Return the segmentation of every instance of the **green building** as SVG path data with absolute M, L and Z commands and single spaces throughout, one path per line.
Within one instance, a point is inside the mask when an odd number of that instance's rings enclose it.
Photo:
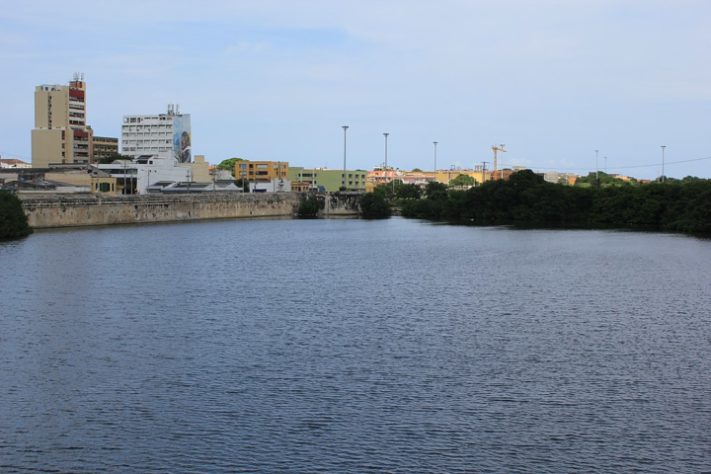
M 328 192 L 332 192 L 339 191 L 342 185 L 344 173 L 343 170 L 320 168 L 288 167 L 288 178 L 292 184 L 292 190 L 297 191 L 305 191 L 314 188 Z M 345 186 L 347 191 L 365 191 L 367 171 L 361 170 L 346 170 L 345 175 L 346 175 Z

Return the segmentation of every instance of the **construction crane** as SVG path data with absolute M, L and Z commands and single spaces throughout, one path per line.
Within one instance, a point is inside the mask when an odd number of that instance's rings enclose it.
M 493 164 L 492 177 L 494 177 L 496 172 L 498 168 L 497 167 L 498 162 L 497 160 L 498 152 L 506 152 L 504 143 L 499 145 L 494 145 L 491 147 L 494 155 L 493 158 Z M 501 178 L 503 178 L 503 170 L 501 174 Z

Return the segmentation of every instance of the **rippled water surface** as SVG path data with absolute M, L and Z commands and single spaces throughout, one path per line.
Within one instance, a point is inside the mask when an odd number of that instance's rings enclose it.
M 698 472 L 711 470 L 711 242 L 672 235 L 587 231 L 520 231 L 443 226 L 399 219 L 385 221 L 337 220 L 229 221 L 39 232 L 20 242 L 0 243 L 0 472 L 592 472 Z

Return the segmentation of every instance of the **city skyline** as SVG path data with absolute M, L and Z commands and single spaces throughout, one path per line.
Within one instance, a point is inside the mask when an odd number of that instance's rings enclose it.
M 711 34 L 706 27 L 711 16 L 711 5 L 700 1 L 583 1 L 574 3 L 547 0 L 539 2 L 503 1 L 387 2 L 207 2 L 196 12 L 185 2 L 106 2 L 100 12 L 85 1 L 24 3 L 0 14 L 0 55 L 5 66 L 6 105 L 12 112 L 0 135 L 0 155 L 29 159 L 35 85 L 66 83 L 74 72 L 84 72 L 87 84 L 87 121 L 98 135 L 120 137 L 122 116 L 159 113 L 169 103 L 176 103 L 193 116 L 193 150 L 213 163 L 236 155 L 251 160 L 285 160 L 301 166 L 339 168 L 342 157 L 342 125 L 348 125 L 348 163 L 351 168 L 371 169 L 383 162 L 383 132 L 389 132 L 388 163 L 401 169 L 432 168 L 432 141 L 438 141 L 438 167 L 470 167 L 493 159 L 491 145 L 506 143 L 508 152 L 499 156 L 500 165 L 585 174 L 596 169 L 650 179 L 660 175 L 663 145 L 668 177 L 711 176 L 711 136 L 708 131 L 711 114 L 711 68 L 705 58 Z M 82 11 L 81 42 L 55 41 L 74 33 L 78 19 L 71 11 Z

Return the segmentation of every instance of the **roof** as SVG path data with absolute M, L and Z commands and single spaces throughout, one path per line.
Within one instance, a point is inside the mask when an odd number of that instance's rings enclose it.
M 14 165 L 21 165 L 30 166 L 30 163 L 17 159 L 11 158 L 0 158 L 0 163 L 7 165 L 13 166 Z

